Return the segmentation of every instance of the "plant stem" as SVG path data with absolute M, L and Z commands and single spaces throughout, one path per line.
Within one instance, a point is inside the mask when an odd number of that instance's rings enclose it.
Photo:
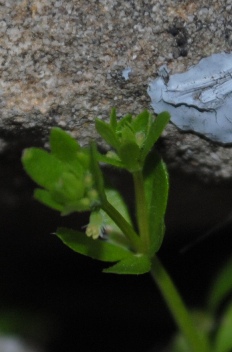
M 157 257 L 155 256 L 152 260 L 151 274 L 154 280 L 161 291 L 162 295 L 165 300 L 174 319 L 180 330 L 185 337 L 189 344 L 189 345 L 193 352 L 210 352 L 208 342 L 204 336 L 200 335 L 194 324 L 190 315 L 180 295 L 170 277 L 161 263 Z
M 127 237 L 131 244 L 133 248 L 136 252 L 141 252 L 141 240 L 139 236 L 137 234 L 132 227 L 117 210 L 117 209 L 112 206 L 106 199 L 102 204 L 102 208 L 107 214 L 115 223 L 122 231 L 125 236 Z
M 135 194 L 136 212 L 140 237 L 142 241 L 143 247 L 144 252 L 148 253 L 150 246 L 149 225 L 148 219 L 148 215 L 147 204 L 145 196 L 144 183 L 142 171 L 137 171 L 133 173 L 133 175 Z

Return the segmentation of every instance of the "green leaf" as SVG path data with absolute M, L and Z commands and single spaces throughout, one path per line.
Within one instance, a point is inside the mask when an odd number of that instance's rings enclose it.
M 122 129 L 120 133 L 120 144 L 132 143 L 136 143 L 135 133 L 134 132 L 130 125 L 125 125 Z
M 60 212 L 62 212 L 64 208 L 63 205 L 62 205 L 57 202 L 52 198 L 50 193 L 48 191 L 41 189 L 36 189 L 34 192 L 34 198 L 43 204 L 51 208 Z
M 141 152 L 141 156 L 140 157 L 141 161 L 144 161 L 147 155 L 154 145 L 162 133 L 165 127 L 169 121 L 170 119 L 170 114 L 167 112 L 162 112 L 156 117 L 154 121 L 151 125 L 148 134 Z
M 36 199 L 55 210 L 62 211 L 62 215 L 66 215 L 76 211 L 87 211 L 93 206 L 95 206 L 95 200 L 97 201 L 97 194 L 95 199 L 88 199 L 88 194 L 84 196 L 85 188 L 85 182 L 82 165 L 78 162 L 77 167 L 79 164 L 79 171 L 78 175 L 74 175 L 74 171 L 72 167 L 54 156 L 43 150 L 38 148 L 31 148 L 26 150 L 25 149 L 22 159 L 24 167 L 27 172 L 35 182 L 42 187 L 49 191 L 50 195 L 45 191 L 41 190 L 36 190 L 35 195 Z
M 91 170 L 95 184 L 97 192 L 98 192 L 100 199 L 102 202 L 106 199 L 105 192 L 104 182 L 102 173 L 100 167 L 98 163 L 98 154 L 97 150 L 96 145 L 93 141 L 90 145 L 90 164 Z
M 74 212 L 83 212 L 90 211 L 93 206 L 91 204 L 90 200 L 87 198 L 82 198 L 82 199 L 74 201 L 67 202 L 64 206 L 63 210 L 61 214 L 63 216 L 68 215 Z
M 131 123 L 132 127 L 135 132 L 142 132 L 146 133 L 149 126 L 149 121 L 150 113 L 146 110 L 143 111 L 143 112 L 138 115 L 133 119 Z
M 64 172 L 59 179 L 57 183 L 55 183 L 52 190 L 51 191 L 54 197 L 52 198 L 57 201 L 62 203 L 66 203 L 69 201 L 75 201 L 80 199 L 84 197 L 84 193 L 85 191 L 83 178 L 79 178 L 77 177 L 73 174 L 69 172 Z
M 117 132 L 120 133 L 123 128 L 127 125 L 130 125 L 132 121 L 132 115 L 130 114 L 128 114 L 126 115 L 119 120 L 117 124 Z
M 154 151 L 147 158 L 144 170 L 144 181 L 146 198 L 148 206 L 149 216 L 149 220 L 151 239 L 151 255 L 158 251 L 162 243 L 165 229 L 164 222 L 164 218 L 166 211 L 168 196 L 169 184 L 168 173 L 165 164 L 157 153 Z
M 114 108 L 112 108 L 110 116 L 110 125 L 112 129 L 114 132 L 116 131 L 117 123 L 116 109 Z
M 98 161 L 115 167 L 121 168 L 125 168 L 124 164 L 121 161 L 118 157 L 117 155 L 113 155 L 113 152 L 109 152 L 105 155 L 103 155 L 99 153 L 98 152 L 97 157 Z
M 130 172 L 132 172 L 137 171 L 141 169 L 140 165 L 138 161 L 140 150 L 137 144 L 132 142 L 129 142 L 122 145 L 121 144 L 119 151 L 119 155 L 121 159 L 123 164 L 124 164 L 126 169 Z
M 129 256 L 131 256 L 131 252 L 127 249 L 123 247 L 114 245 L 100 239 L 93 240 L 93 239 L 88 237 L 83 233 L 69 229 L 63 228 L 58 228 L 56 234 L 60 238 L 63 243 L 73 250 L 83 255 L 88 256 L 94 259 L 109 262 L 115 262 L 119 260 L 123 259 Z
M 99 119 L 96 119 L 95 122 L 95 126 L 97 131 L 106 142 L 116 150 L 118 149 L 118 145 L 119 143 L 115 133 L 112 128 L 109 124 Z
M 22 158 L 22 162 L 24 167 L 26 171 L 35 182 L 39 185 L 49 190 L 53 189 L 54 184 L 58 182 L 63 172 L 67 170 L 64 164 L 58 159 L 44 150 L 37 148 L 29 148 L 24 151 Z
M 213 352 L 231 352 L 232 348 L 232 303 L 230 302 L 220 322 L 220 325 L 217 333 L 216 334 L 215 342 Z
M 39 201 L 45 205 L 51 208 L 60 212 L 61 212 L 61 216 L 70 214 L 74 212 L 79 212 L 90 211 L 91 205 L 90 201 L 86 198 L 81 198 L 83 199 L 73 201 L 69 200 L 64 201 L 64 199 L 60 197 L 60 201 L 59 203 L 59 199 L 55 193 L 55 196 L 53 192 L 49 192 L 45 190 L 39 189 L 34 190 L 34 195 L 35 199 Z
M 226 264 L 217 276 L 212 287 L 207 301 L 208 301 L 208 306 L 210 310 L 215 311 L 223 301 L 225 299 L 226 299 L 229 294 L 232 293 L 232 259 L 230 259 L 230 261 L 226 263 Z
M 145 255 L 131 255 L 126 258 L 120 261 L 114 265 L 108 268 L 103 270 L 104 273 L 125 274 L 132 274 L 137 275 L 146 273 L 150 271 L 151 265 L 150 259 Z
M 83 168 L 83 169 L 88 170 L 89 170 L 90 166 L 90 152 L 89 147 L 85 147 L 87 148 L 81 148 L 81 150 L 77 152 L 77 159 L 80 164 Z
M 151 114 L 146 110 L 140 114 L 135 117 L 131 124 L 134 131 L 135 135 L 136 142 L 141 150 L 143 150 L 142 149 L 147 138 L 147 136 L 151 123 L 153 119 Z M 142 162 L 144 161 L 142 160 L 141 160 Z
M 83 173 L 84 169 L 89 169 L 89 150 L 86 148 L 81 148 L 77 141 L 73 138 L 66 132 L 59 128 L 52 128 L 50 136 L 50 142 L 51 152 L 56 158 L 60 160 L 64 163 L 70 166 L 70 170 L 78 176 Z
M 73 159 L 76 159 L 77 153 L 77 152 L 81 150 L 81 148 L 75 139 L 71 137 L 68 133 L 59 128 L 55 127 L 57 128 L 52 128 L 50 135 L 50 145 L 52 154 L 62 161 L 67 162 L 73 161 Z

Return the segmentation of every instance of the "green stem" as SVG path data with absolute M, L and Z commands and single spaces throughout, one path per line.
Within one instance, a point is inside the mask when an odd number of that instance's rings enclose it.
M 143 250 L 148 253 L 150 246 L 150 241 L 149 228 L 148 215 L 147 204 L 145 196 L 144 183 L 142 171 L 137 171 L 133 173 L 134 186 L 135 190 L 136 206 L 136 212 L 137 218 L 140 237 L 142 241 L 143 246 Z
M 106 199 L 102 204 L 102 208 L 107 214 L 116 224 L 122 231 L 125 236 L 127 237 L 131 244 L 133 248 L 136 252 L 141 252 L 141 240 L 139 236 L 137 234 L 132 227 L 117 210 L 117 209 L 112 206 Z
M 194 324 L 190 315 L 182 299 L 170 277 L 161 263 L 157 257 L 153 257 L 152 263 L 151 274 L 162 294 L 176 323 L 188 342 L 190 347 L 193 352 L 210 352 L 208 342 L 204 336 L 200 335 Z

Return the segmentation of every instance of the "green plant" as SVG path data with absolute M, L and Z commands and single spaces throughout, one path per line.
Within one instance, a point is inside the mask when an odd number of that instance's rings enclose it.
M 168 112 L 163 112 L 154 118 L 147 110 L 133 118 L 130 113 L 119 120 L 116 115 L 115 108 L 111 112 L 109 124 L 96 118 L 96 129 L 101 136 L 113 150 L 105 154 L 99 153 L 94 142 L 91 142 L 89 147 L 83 148 L 68 134 L 59 128 L 52 128 L 50 136 L 50 152 L 37 148 L 30 148 L 24 151 L 22 159 L 25 170 L 41 188 L 35 190 L 34 197 L 47 206 L 58 211 L 64 216 L 74 212 L 90 212 L 89 222 L 84 233 L 65 228 L 58 228 L 56 234 L 67 246 L 79 253 L 101 261 L 114 263 L 102 271 L 106 273 L 125 274 L 142 274 L 150 272 L 161 292 L 182 334 L 173 345 L 173 351 L 182 351 L 205 352 L 209 351 L 222 352 L 217 345 L 213 350 L 208 338 L 208 332 L 197 328 L 194 320 L 184 304 L 178 292 L 171 279 L 157 257 L 157 253 L 162 243 L 165 230 L 164 220 L 168 196 L 168 175 L 165 164 L 153 147 L 170 119 Z M 134 185 L 136 217 L 137 223 L 133 223 L 127 206 L 121 194 L 109 184 L 109 180 L 104 179 L 99 163 L 104 163 L 113 167 L 124 169 L 131 174 Z M 229 351 L 223 348 L 223 352 Z

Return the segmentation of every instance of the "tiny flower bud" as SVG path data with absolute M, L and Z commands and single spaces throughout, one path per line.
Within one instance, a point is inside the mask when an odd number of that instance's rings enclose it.
M 103 224 L 102 225 L 103 219 L 101 213 L 98 211 L 93 211 L 90 216 L 89 223 L 86 229 L 86 235 L 89 237 L 93 237 L 91 238 L 96 239 L 101 235 Z

